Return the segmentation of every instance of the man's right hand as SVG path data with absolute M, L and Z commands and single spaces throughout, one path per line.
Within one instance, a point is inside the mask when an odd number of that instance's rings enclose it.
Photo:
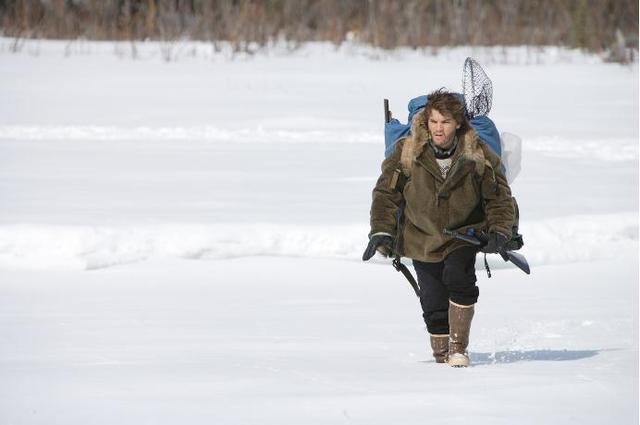
M 370 240 L 367 247 L 364 252 L 362 257 L 363 261 L 366 261 L 373 257 L 376 251 L 376 250 L 387 257 L 391 254 L 393 243 L 393 239 L 390 235 L 384 234 L 378 234 L 370 237 Z

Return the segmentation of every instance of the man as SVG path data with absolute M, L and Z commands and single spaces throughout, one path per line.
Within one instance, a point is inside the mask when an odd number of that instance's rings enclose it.
M 370 240 L 363 257 L 366 262 L 377 251 L 388 256 L 394 251 L 413 260 L 421 291 L 420 300 L 435 360 L 456 367 L 465 367 L 469 365 L 467 349 L 471 323 L 479 292 L 476 285 L 475 264 L 477 248 L 466 242 L 443 235 L 444 228 L 466 234 L 468 230 L 485 231 L 488 235 L 488 243 L 481 251 L 491 253 L 500 251 L 511 237 L 514 212 L 511 192 L 501 167 L 500 159 L 478 136 L 466 120 L 464 104 L 456 94 L 441 89 L 430 94 L 425 108 L 414 116 L 410 135 L 397 141 L 394 153 L 383 162 L 381 175 L 373 191 Z

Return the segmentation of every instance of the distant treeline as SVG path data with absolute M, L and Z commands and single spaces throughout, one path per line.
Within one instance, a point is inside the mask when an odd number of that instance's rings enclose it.
M 98 40 L 127 40 L 188 38 L 194 40 L 222 40 L 234 42 L 240 49 L 248 43 L 263 45 L 273 40 L 282 39 L 292 42 L 327 41 L 338 43 L 350 39 L 384 48 L 471 45 L 558 45 L 600 51 L 623 45 L 637 49 L 638 37 L 638 0 L 364 0 L 0 0 L 0 24 L 5 36 L 33 38 L 57 38 L 72 39 L 80 37 Z

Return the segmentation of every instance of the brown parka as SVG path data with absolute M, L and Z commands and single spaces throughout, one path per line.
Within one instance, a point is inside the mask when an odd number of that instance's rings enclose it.
M 444 229 L 466 233 L 469 228 L 491 232 L 498 232 L 510 239 L 515 212 L 511 192 L 501 166 L 500 158 L 481 140 L 471 127 L 457 133 L 458 145 L 452 158 L 452 166 L 444 179 L 436 162 L 433 150 L 429 145 L 426 109 L 414 115 L 410 136 L 398 140 L 393 154 L 382 163 L 382 172 L 373 191 L 371 211 L 371 234 L 383 232 L 397 237 L 397 212 L 404 197 L 405 204 L 401 243 L 398 248 L 402 256 L 425 262 L 439 262 L 456 249 L 470 244 L 442 234 Z

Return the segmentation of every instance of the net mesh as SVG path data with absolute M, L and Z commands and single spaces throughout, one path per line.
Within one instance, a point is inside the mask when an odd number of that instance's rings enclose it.
M 469 57 L 465 61 L 463 69 L 463 80 L 462 84 L 464 97 L 468 115 L 471 117 L 487 115 L 491 109 L 492 105 L 493 90 L 491 81 L 477 61 Z

